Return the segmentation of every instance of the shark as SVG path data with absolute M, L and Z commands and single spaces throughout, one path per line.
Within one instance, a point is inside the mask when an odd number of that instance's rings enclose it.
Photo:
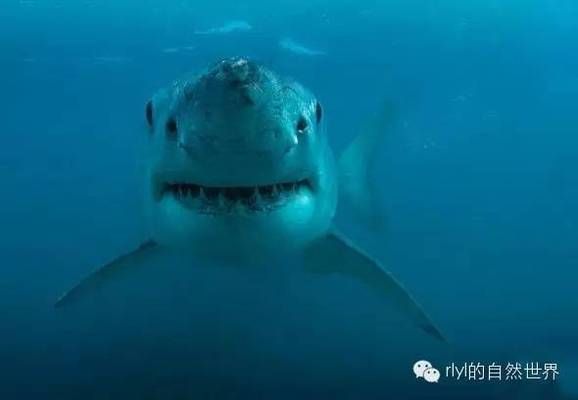
M 325 111 L 318 98 L 298 82 L 281 76 L 254 60 L 241 56 L 218 61 L 201 72 L 183 77 L 157 92 L 144 106 L 146 129 L 145 213 L 148 229 L 147 238 L 140 245 L 99 268 L 61 296 L 54 305 L 60 308 L 74 304 L 89 293 L 107 285 L 119 275 L 138 274 L 139 262 L 162 250 L 187 252 L 200 260 L 224 260 L 236 265 L 256 265 L 288 254 L 302 256 L 304 272 L 321 276 L 339 275 L 357 281 L 389 302 L 410 322 L 429 335 L 441 341 L 446 339 L 418 303 L 379 260 L 371 256 L 336 227 L 335 218 L 339 199 L 345 196 L 362 208 L 375 208 L 379 202 L 366 198 L 375 196 L 367 170 L 388 118 L 383 117 L 356 137 L 338 159 L 334 156 L 325 127 Z

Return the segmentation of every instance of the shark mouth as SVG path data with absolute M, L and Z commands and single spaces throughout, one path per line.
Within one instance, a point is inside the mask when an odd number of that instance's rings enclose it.
M 217 187 L 200 185 L 192 183 L 165 183 L 162 189 L 162 196 L 170 196 L 186 207 L 193 209 L 202 214 L 227 214 L 250 213 L 273 211 L 287 204 L 301 193 L 312 190 L 311 182 L 306 179 L 297 181 L 258 186 Z

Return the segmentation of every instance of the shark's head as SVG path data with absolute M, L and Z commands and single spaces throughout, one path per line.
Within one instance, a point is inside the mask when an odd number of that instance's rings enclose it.
M 255 62 L 242 58 L 222 60 L 200 75 L 175 82 L 172 86 L 157 93 L 146 105 L 146 119 L 149 127 L 148 186 L 146 193 L 153 238 L 163 245 L 190 248 L 198 252 L 205 250 L 211 253 L 237 250 L 257 254 L 267 250 L 276 252 L 303 246 L 326 231 L 335 213 L 337 192 L 333 159 L 323 127 L 323 109 L 318 100 L 298 83 L 284 79 Z

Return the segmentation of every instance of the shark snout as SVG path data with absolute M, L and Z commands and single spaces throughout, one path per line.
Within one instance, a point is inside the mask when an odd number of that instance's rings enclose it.
M 267 78 L 262 69 L 257 63 L 246 58 L 229 58 L 218 63 L 206 76 L 209 81 L 209 85 L 221 92 L 224 98 L 229 100 L 238 107 L 246 107 L 258 104 L 263 93 L 262 86 L 267 84 Z
M 270 175 L 284 177 L 287 172 L 303 169 L 301 164 L 310 159 L 311 149 L 315 142 L 319 120 L 316 116 L 314 99 L 305 93 L 302 88 L 280 78 L 269 69 L 247 58 L 228 58 L 215 64 L 193 81 L 186 83 L 173 119 L 169 119 L 166 126 L 172 144 L 176 143 L 182 157 L 199 169 L 209 171 L 222 181 L 221 176 L 237 173 L 255 177 L 265 170 Z M 234 179 L 240 181 L 249 179 Z
M 273 74 L 255 62 L 245 58 L 229 58 L 217 63 L 205 73 L 191 91 L 193 95 L 188 98 L 178 123 L 181 128 L 179 132 L 179 146 L 197 158 L 230 157 L 256 159 L 261 160 L 265 163 L 271 163 L 289 153 L 298 145 L 300 133 L 299 116 L 293 116 L 284 110 L 286 100 L 278 90 L 279 84 Z
M 222 61 L 218 66 L 224 77 L 233 85 L 239 85 L 249 82 L 255 78 L 255 75 L 258 70 L 258 66 L 253 62 L 245 58 L 233 58 Z

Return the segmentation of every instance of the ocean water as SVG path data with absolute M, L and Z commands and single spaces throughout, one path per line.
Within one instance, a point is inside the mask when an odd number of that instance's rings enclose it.
M 0 9 L 0 354 L 0 397 L 4 399 L 363 398 L 479 398 L 578 399 L 578 272 L 578 4 L 571 0 L 477 1 L 439 0 L 223 2 L 190 1 L 4 0 Z M 266 274 L 215 269 L 171 278 L 180 300 L 169 304 L 147 271 L 118 283 L 117 295 L 60 313 L 52 307 L 59 294 L 99 265 L 132 248 L 147 235 L 142 210 L 142 146 L 145 136 L 144 105 L 153 93 L 184 74 L 231 55 L 250 57 L 310 88 L 323 104 L 331 145 L 338 154 L 362 130 L 385 101 L 395 111 L 372 174 L 372 185 L 380 189 L 387 214 L 386 231 L 376 234 L 346 213 L 339 218 L 340 228 L 388 266 L 447 336 L 447 345 L 420 336 L 395 317 L 388 321 L 375 316 L 376 300 L 361 288 L 347 282 L 305 281 L 291 271 L 298 265 L 293 259 Z M 498 381 L 458 379 L 445 375 L 450 363 L 556 363 L 557 381 L 505 380 Z M 414 377 L 412 365 L 423 358 L 442 372 L 438 385 Z M 168 257 L 148 260 L 149 266 L 166 268 L 185 261 Z M 118 293 L 132 292 L 131 302 Z

